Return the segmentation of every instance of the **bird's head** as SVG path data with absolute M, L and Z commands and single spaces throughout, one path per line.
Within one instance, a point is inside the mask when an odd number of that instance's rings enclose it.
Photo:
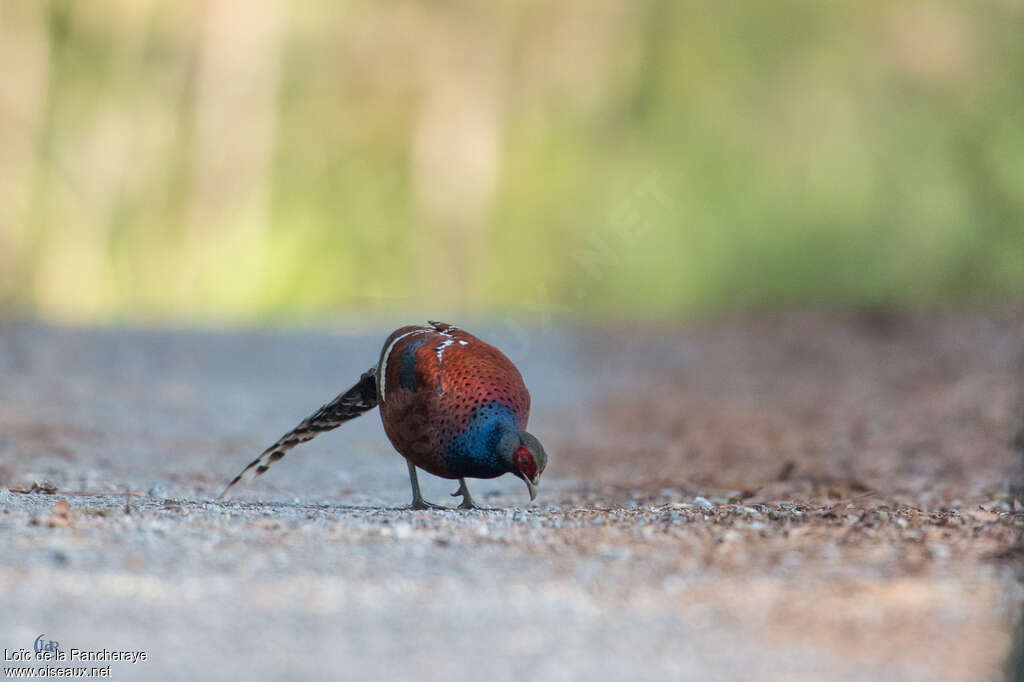
M 540 477 L 546 467 L 547 457 L 543 447 L 538 439 L 524 430 L 519 430 L 510 433 L 501 444 L 505 458 L 510 466 L 511 472 L 524 481 L 529 491 L 531 501 L 536 498 Z

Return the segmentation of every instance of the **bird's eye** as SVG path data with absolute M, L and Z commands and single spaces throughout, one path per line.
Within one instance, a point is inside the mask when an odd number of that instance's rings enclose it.
M 526 477 L 532 479 L 536 476 L 537 471 L 535 462 L 532 453 L 524 446 L 520 446 L 514 455 L 514 461 L 518 470 Z

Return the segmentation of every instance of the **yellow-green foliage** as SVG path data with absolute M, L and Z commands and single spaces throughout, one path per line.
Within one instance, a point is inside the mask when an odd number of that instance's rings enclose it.
M 121 318 L 291 318 L 342 310 L 517 308 L 666 314 L 721 307 L 812 302 L 928 302 L 955 297 L 1020 295 L 1024 283 L 1024 4 L 1007 0 L 962 2 L 585 0 L 477 2 L 286 2 L 282 0 L 0 0 L 0 302 L 48 316 L 90 320 Z

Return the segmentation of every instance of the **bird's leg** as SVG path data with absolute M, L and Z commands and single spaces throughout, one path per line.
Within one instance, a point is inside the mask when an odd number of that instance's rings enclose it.
M 460 478 L 460 488 L 450 495 L 454 497 L 462 495 L 462 501 L 457 507 L 461 509 L 482 509 L 473 499 L 464 478 Z
M 444 506 L 426 502 L 423 498 L 420 491 L 416 469 L 412 462 L 407 460 L 408 467 L 413 497 L 410 507 L 415 510 L 436 509 L 445 509 Z

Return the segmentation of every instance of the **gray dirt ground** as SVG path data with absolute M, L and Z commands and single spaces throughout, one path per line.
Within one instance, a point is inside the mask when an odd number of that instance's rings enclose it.
M 388 445 L 375 412 L 300 448 L 226 503 L 214 499 L 222 484 L 266 445 L 355 380 L 373 363 L 388 325 L 273 333 L 66 328 L 0 321 L 0 639 L 7 650 L 30 646 L 40 633 L 69 649 L 144 650 L 147 662 L 111 664 L 113 679 L 970 680 L 999 680 L 1021 598 L 1015 537 L 1021 518 L 1006 495 L 1024 327 L 1018 310 L 967 314 L 791 314 L 667 327 L 590 329 L 486 324 L 465 326 L 503 348 L 519 364 L 535 398 L 531 427 L 553 456 L 536 504 L 515 479 L 470 482 L 475 496 L 495 510 L 409 512 L 405 465 Z M 453 483 L 421 476 L 427 499 L 453 504 Z

